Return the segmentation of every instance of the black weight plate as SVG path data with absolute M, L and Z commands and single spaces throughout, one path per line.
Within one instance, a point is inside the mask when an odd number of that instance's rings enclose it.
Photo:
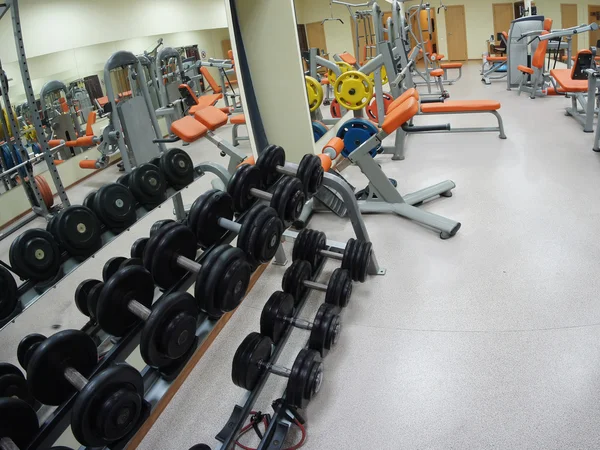
M 197 444 L 187 449 L 190 450 L 211 450 L 211 447 L 206 444 Z
M 98 300 L 104 286 L 104 282 L 100 282 L 92 287 L 89 292 L 88 296 L 87 307 L 89 313 L 89 317 L 94 320 L 96 319 L 97 315 L 97 308 Z
M 151 270 L 152 262 L 157 245 L 161 240 L 155 236 L 160 232 L 156 231 L 154 235 L 149 238 L 144 248 L 144 252 L 142 258 L 144 266 L 147 270 Z M 164 225 L 164 229 L 160 230 L 161 236 L 167 231 L 181 225 L 174 221 Z
M 286 318 L 293 318 L 294 304 L 294 300 L 291 295 L 280 291 L 275 291 L 270 297 L 263 308 L 260 319 L 260 331 L 262 335 L 267 336 L 276 344 L 278 344 L 289 324 Z
M 212 274 L 212 270 L 200 270 L 196 277 L 194 289 L 194 295 L 199 305 L 200 309 L 208 313 L 211 318 L 219 318 L 223 313 L 219 310 L 215 310 L 213 301 L 215 294 L 213 289 L 209 290 L 207 289 L 208 277 Z M 202 264 L 202 268 L 209 268 L 214 267 L 220 255 L 229 249 L 230 245 L 219 245 L 211 250 L 204 258 Z
M 301 181 L 306 195 L 311 197 L 319 189 L 322 183 L 324 175 L 324 170 L 322 166 L 320 158 L 316 155 L 312 154 L 306 154 L 299 163 L 296 177 Z
M 149 239 L 147 238 L 141 237 L 143 238 L 138 238 L 132 245 L 131 249 L 130 254 L 132 258 L 143 258 L 143 255 L 145 247 Z
M 316 230 L 312 230 L 312 232 L 308 236 L 306 242 L 307 247 L 307 251 L 310 256 L 307 260 L 311 262 L 313 273 L 317 270 L 319 266 L 322 262 L 324 258 L 318 250 L 325 249 L 326 245 L 326 237 L 325 233 Z M 317 266 L 313 265 L 313 262 L 317 264 Z
M 136 323 L 141 319 L 128 310 L 128 303 L 133 300 L 150 309 L 154 296 L 154 287 L 150 273 L 141 266 L 130 266 L 119 270 L 105 283 L 101 291 L 96 309 L 98 323 L 102 329 L 113 336 L 121 337 Z
M 30 229 L 21 234 L 11 245 L 9 253 L 10 262 L 16 272 L 20 277 L 35 280 L 45 280 L 51 278 L 57 274 L 61 263 L 60 251 L 54 237 L 48 232 L 42 229 Z
M 163 219 L 156 221 L 151 227 L 149 233 L 150 238 L 151 237 L 157 233 L 163 226 L 171 223 L 175 223 L 176 222 L 172 219 Z
M 274 256 L 281 242 L 281 238 L 284 230 L 284 225 L 274 209 L 270 207 L 266 207 L 257 215 L 256 220 L 248 238 L 250 252 L 249 253 L 250 259 L 254 265 L 256 263 L 261 264 L 269 262 Z
M 341 323 L 339 314 L 340 310 L 339 307 L 325 303 L 319 307 L 313 321 L 313 325 L 308 343 L 308 347 L 319 352 L 323 358 L 327 353 L 337 342 L 341 328 Z
M 88 194 L 85 197 L 82 203 L 83 205 L 84 206 L 90 209 L 95 212 L 93 207 L 94 201 L 95 196 L 97 191 L 93 191 Z
M 350 271 L 351 271 L 355 263 L 358 243 L 357 239 L 350 238 L 347 242 L 344 250 L 341 267 Z
M 276 186 L 273 195 L 270 205 L 277 211 L 279 216 L 286 226 L 288 226 L 297 220 L 301 213 L 305 203 L 305 195 L 303 191 L 302 183 L 296 178 L 285 176 L 279 182 Z
M 285 272 L 282 279 L 282 290 L 287 293 L 292 295 L 294 298 L 294 306 L 297 306 L 303 297 L 307 292 L 308 288 L 304 286 L 303 282 L 311 279 L 312 269 L 310 263 L 303 260 L 298 260 L 293 262 Z
M 314 231 L 307 228 L 303 228 L 297 235 L 294 241 L 292 252 L 292 260 L 306 260 L 310 262 L 314 268 L 314 257 L 310 254 L 310 250 L 307 246 L 307 242 L 308 238 Z
M 149 163 L 155 165 L 156 167 L 160 167 L 160 157 L 157 157 L 150 160 Z
M 71 428 L 76 439 L 82 444 L 89 447 L 104 447 L 124 437 L 131 432 L 138 423 L 141 415 L 144 389 L 142 377 L 139 372 L 123 362 L 109 367 L 93 377 L 75 399 L 71 414 Z
M 202 277 L 205 283 L 205 303 L 207 306 L 207 312 L 218 311 L 222 313 L 231 311 L 237 307 L 241 302 L 247 291 L 252 271 L 242 250 L 227 245 L 227 248 L 214 259 L 214 263 L 208 264 L 208 262 L 202 265 L 201 272 L 205 272 Z
M 0 397 L 15 397 L 25 401 L 31 404 L 34 403 L 30 393 L 24 376 L 20 369 L 9 363 L 0 362 Z
M 248 390 L 252 390 L 266 369 L 258 363 L 262 362 L 266 363 L 270 360 L 272 349 L 272 343 L 271 339 L 258 333 L 254 332 L 249 334 L 239 346 L 234 356 L 232 366 L 232 381 L 238 386 Z
M 263 180 L 262 187 L 267 188 L 271 186 L 276 182 L 277 182 L 282 175 L 276 170 L 277 166 L 284 166 L 286 157 L 284 149 L 282 147 L 275 145 L 270 145 L 261 152 L 256 162 L 256 166 L 261 172 Z
M 21 366 L 27 371 L 27 366 L 30 358 L 33 353 L 39 344 L 47 338 L 41 334 L 33 333 L 24 337 L 20 342 L 17 349 L 17 358 Z
M 143 260 L 140 258 L 128 258 L 121 262 L 119 269 L 130 266 L 143 266 Z
M 368 270 L 372 255 L 373 248 L 371 242 L 357 241 L 361 249 L 360 256 L 356 262 L 357 263 L 351 272 L 352 278 L 354 281 L 365 282 L 368 274 Z
M 36 413 L 31 406 L 24 401 L 16 398 L 0 398 L 0 435 L 11 439 L 18 449 L 26 449 L 30 443 L 37 434 L 39 430 L 39 425 Z
M 10 316 L 10 315 L 18 305 L 18 289 L 14 278 L 9 270 L 2 266 L 0 266 L 0 320 L 2 320 Z
M 344 308 L 348 305 L 352 292 L 352 283 L 350 273 L 347 269 L 338 268 L 334 270 L 328 284 L 325 301 L 327 303 Z
M 194 168 L 192 160 L 186 152 L 178 148 L 173 148 L 162 154 L 160 161 L 160 168 L 164 175 L 166 182 L 175 189 L 180 189 L 190 184 L 194 178 Z
M 299 408 L 304 409 L 308 403 L 318 392 L 321 386 L 323 373 L 323 366 L 320 355 L 316 351 L 308 349 L 302 349 L 299 353 L 292 367 L 286 390 L 286 401 Z
M 90 313 L 88 307 L 88 302 L 91 289 L 98 284 L 102 282 L 94 279 L 86 279 L 80 283 L 76 289 L 74 297 L 76 305 L 79 311 L 84 315 L 90 317 Z
M 178 256 L 182 256 L 195 261 L 196 253 L 196 238 L 191 229 L 186 226 L 179 224 L 175 226 L 171 228 L 163 227 L 156 235 L 152 237 L 146 248 L 144 256 L 144 265 L 146 268 L 150 267 L 150 271 L 154 279 L 155 284 L 164 289 L 168 289 L 181 279 L 188 271 L 184 268 L 178 265 L 176 261 Z M 152 254 L 152 258 L 147 265 L 146 258 L 149 254 L 152 240 L 156 240 L 157 243 Z
M 155 165 L 147 163 L 139 166 L 131 173 L 129 184 L 130 189 L 134 196 L 142 205 L 151 206 L 155 206 L 164 201 L 166 189 L 166 182 L 163 175 Z
M 206 192 L 197 198 L 192 205 L 188 217 L 188 225 L 194 233 L 201 248 L 206 248 L 216 244 L 220 240 L 227 230 L 219 225 L 219 219 L 222 218 L 232 220 L 234 215 L 232 199 L 228 193 L 214 189 Z
M 104 224 L 114 232 L 121 232 L 135 222 L 137 218 L 135 208 L 135 200 L 129 189 L 122 185 L 117 183 L 112 183 L 104 186 L 98 190 L 94 198 L 93 209 Z
M 159 368 L 173 363 L 173 361 L 184 356 L 195 342 L 195 335 L 199 314 L 197 303 L 193 296 L 186 292 L 177 292 L 166 295 L 153 305 L 152 311 L 143 328 L 140 341 L 140 352 L 143 359 L 148 365 Z
M 113 257 L 106 261 L 103 267 L 102 274 L 102 278 L 104 282 L 107 282 L 119 269 L 121 265 L 127 258 L 120 256 L 116 257 Z
M 131 173 L 126 173 L 117 178 L 116 182 L 123 185 L 123 186 L 128 187 L 130 182 Z
M 46 226 L 46 231 L 47 231 L 52 234 L 55 239 L 60 246 L 60 241 L 59 243 L 58 238 L 56 235 L 54 225 L 55 225 L 58 214 L 54 214 L 56 215 L 52 215 Z
M 84 332 L 77 330 L 63 330 L 46 339 L 33 351 L 27 367 L 27 380 L 33 396 L 39 401 L 47 405 L 59 405 L 74 393 L 77 389 L 64 377 L 64 370 L 69 367 L 76 369 L 83 377 L 89 377 L 98 362 L 98 356 L 96 346 L 92 338 Z
M 236 171 L 228 183 L 227 190 L 233 201 L 234 210 L 241 213 L 246 211 L 258 200 L 250 192 L 252 188 L 261 189 L 262 181 L 262 175 L 260 171 L 257 167 L 243 163 Z
M 250 236 L 257 222 L 256 219 L 268 206 L 260 203 L 251 207 L 251 209 L 240 219 L 241 228 L 237 238 L 237 247 L 243 250 L 248 256 L 249 261 L 255 266 L 257 263 L 252 256 L 253 250 L 250 244 Z

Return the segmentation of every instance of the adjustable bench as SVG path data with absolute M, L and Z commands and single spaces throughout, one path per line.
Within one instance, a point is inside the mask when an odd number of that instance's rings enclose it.
M 577 65 L 574 65 L 572 69 L 554 69 L 550 71 L 550 75 L 557 85 L 556 91 L 564 94 L 571 99 L 571 106 L 566 109 L 566 115 L 573 117 L 582 125 L 583 131 L 589 133 L 594 131 L 594 119 L 598 111 L 595 100 L 597 83 L 595 77 L 591 77 L 587 80 L 573 80 L 573 73 Z M 589 50 L 585 50 L 584 52 L 589 52 Z

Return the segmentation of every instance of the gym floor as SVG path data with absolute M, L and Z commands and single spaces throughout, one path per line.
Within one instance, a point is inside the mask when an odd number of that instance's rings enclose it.
M 478 62 L 463 67 L 463 79 L 448 88 L 452 99 L 499 99 L 508 139 L 501 141 L 496 133 L 452 134 L 426 134 L 409 136 L 406 161 L 392 161 L 388 155 L 376 157 L 389 177 L 397 179 L 400 191 L 405 194 L 449 178 L 457 184 L 453 197 L 433 200 L 422 208 L 461 221 L 463 226 L 456 236 L 443 242 L 435 232 L 395 216 L 364 216 L 380 265 L 388 270 L 385 276 L 370 277 L 364 284 L 355 284 L 351 304 L 342 312 L 343 329 L 338 345 L 326 356 L 323 387 L 305 411 L 308 419 L 306 449 L 495 448 L 591 449 L 600 447 L 597 424 L 600 419 L 600 303 L 597 299 L 600 283 L 595 265 L 600 258 L 600 248 L 592 244 L 600 214 L 596 193 L 600 190 L 600 156 L 592 151 L 593 134 L 585 134 L 576 121 L 563 115 L 569 100 L 559 97 L 532 99 L 507 91 L 504 80 L 485 87 L 480 81 Z M 183 449 L 202 441 L 218 449 L 214 436 L 227 421 L 234 405 L 243 402 L 248 393 L 231 383 L 231 360 L 238 345 L 249 332 L 258 330 L 260 312 L 269 295 L 279 288 L 285 267 L 270 265 L 144 439 L 139 449 Z M 83 326 L 85 319 L 75 308 L 72 298 L 76 285 L 85 278 L 98 278 L 105 259 L 125 253 L 133 240 L 148 233 L 151 223 L 172 213 L 168 205 L 155 210 L 81 266 L 2 332 L 0 360 L 16 363 L 15 349 L 19 339 L 28 332 L 55 333 L 49 324 L 57 324 L 62 329 Z M 315 215 L 309 227 L 325 231 L 330 239 L 342 242 L 353 236 L 351 223 L 329 214 Z M 494 125 L 493 116 L 481 115 L 417 118 L 416 124 L 449 122 L 457 126 Z M 271 412 L 270 403 L 284 392 L 286 379 L 271 375 L 254 409 Z M 114 166 L 68 191 L 73 203 L 80 202 L 88 191 L 118 176 Z M 289 367 L 308 336 L 308 332 L 295 328 L 277 364 Z M 218 150 L 203 139 L 185 148 L 196 161 L 208 159 L 219 161 Z M 189 202 L 210 186 L 210 179 L 201 179 L 184 191 L 184 202 Z M 312 319 L 325 294 L 313 292 L 300 316 Z M 367 183 L 356 167 L 343 172 L 350 182 L 361 189 Z M 339 264 L 331 261 L 319 278 L 325 281 Z M 5 260 L 9 243 L 0 243 L 0 256 Z M 243 443 L 255 444 L 248 434 Z

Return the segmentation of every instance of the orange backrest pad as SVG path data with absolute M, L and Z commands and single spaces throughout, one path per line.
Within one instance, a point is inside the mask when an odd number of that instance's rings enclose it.
M 508 42 L 509 37 L 507 32 L 503 31 L 502 33 L 501 31 L 502 36 L 504 37 L 507 42 Z
M 213 92 L 217 93 L 221 93 L 223 89 L 219 86 L 206 67 L 202 67 L 201 66 L 200 71 L 203 76 L 212 88 Z
M 577 56 L 580 54 L 590 54 L 592 53 L 591 50 L 587 49 L 583 49 L 578 52 Z M 575 71 L 577 64 L 574 64 L 571 70 L 571 78 L 573 79 L 575 75 Z
M 543 29 L 546 31 L 550 32 L 552 28 L 553 23 L 553 19 L 549 18 L 547 18 L 544 20 L 544 24 Z
M 93 136 L 93 131 L 92 126 L 96 123 L 97 113 L 94 111 L 90 111 L 90 112 L 87 119 L 86 132 L 86 136 Z
M 548 44 L 548 40 L 544 40 L 539 42 L 532 59 L 532 66 L 539 69 L 543 69 L 545 64 L 545 58 Z M 541 34 L 544 35 L 550 32 L 544 30 Z
M 227 55 L 228 53 L 228 57 L 233 63 L 234 59 L 233 52 L 230 48 L 230 50 L 228 50 Z
M 220 109 L 213 106 L 208 106 L 199 110 L 194 113 L 194 118 L 201 123 L 206 127 L 212 131 L 228 123 L 228 116 L 222 111 Z
M 353 66 L 355 66 L 357 61 L 356 58 L 349 53 L 348 52 L 344 52 L 344 53 L 339 54 L 339 56 L 342 60 L 343 61 Z
M 194 100 L 195 104 L 198 104 L 198 98 L 189 85 L 185 84 L 181 84 L 177 87 L 180 89 L 186 89 L 188 93 L 189 96 Z
M 431 40 L 429 39 L 424 42 L 424 47 L 427 54 L 429 55 L 433 54 L 433 44 Z
M 409 99 L 397 107 L 387 115 L 382 126 L 383 131 L 389 135 L 390 134 L 414 117 L 418 112 L 418 101 L 414 98 L 409 98 Z
M 414 98 L 419 101 L 419 96 L 418 91 L 414 88 L 410 88 L 403 93 L 388 106 L 388 113 L 389 113 L 394 109 L 403 103 L 408 99 L 410 98 Z
M 196 140 L 202 136 L 207 133 L 208 129 L 201 123 L 197 121 L 191 116 L 184 116 L 184 117 L 173 122 L 171 126 L 171 132 L 180 138 L 185 142 L 192 142 Z

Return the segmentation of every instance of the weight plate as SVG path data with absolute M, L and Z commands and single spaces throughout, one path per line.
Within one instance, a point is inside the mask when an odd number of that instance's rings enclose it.
M 253 252 L 253 248 L 250 242 L 250 236 L 257 222 L 256 220 L 259 214 L 269 206 L 259 203 L 254 206 L 240 218 L 241 228 L 237 238 L 237 247 L 243 250 L 246 254 L 250 263 L 254 266 L 257 266 L 258 262 L 254 259 Z
M 89 193 L 88 193 L 84 199 L 82 203 L 83 205 L 84 206 L 90 209 L 95 212 L 93 206 L 94 202 L 94 198 L 96 194 L 97 191 L 93 191 Z
M 29 362 L 31 356 L 39 344 L 47 338 L 41 334 L 33 333 L 24 337 L 20 342 L 17 349 L 17 358 L 21 366 L 27 371 L 27 366 Z
M 285 152 L 282 147 L 275 145 L 270 145 L 261 152 L 256 162 L 256 166 L 261 172 L 263 181 L 262 188 L 268 188 L 280 179 L 282 175 L 277 170 L 277 166 L 284 166 L 286 158 Z
M 160 157 L 157 157 L 150 160 L 149 163 L 152 164 L 157 167 L 160 167 Z
M 129 188 L 130 178 L 131 174 L 129 172 L 118 177 L 116 182 L 124 186 Z
M 378 133 L 377 127 L 371 122 L 365 119 L 353 118 L 344 123 L 336 135 L 344 141 L 344 148 L 342 152 L 343 157 L 347 157 L 355 150 L 374 135 Z M 372 157 L 376 156 L 378 151 L 381 147 L 381 144 L 369 151 Z
M 294 306 L 296 306 L 308 292 L 308 288 L 304 286 L 303 282 L 311 279 L 312 269 L 310 263 L 303 260 L 298 260 L 293 262 L 285 272 L 282 279 L 282 290 L 287 293 L 292 295 L 294 299 Z
M 155 235 L 163 226 L 168 224 L 171 223 L 175 223 L 175 220 L 171 219 L 163 219 L 155 222 L 151 227 L 149 232 L 149 236 L 151 237 Z
M 378 122 L 378 106 L 376 96 L 374 96 L 372 101 L 366 109 L 367 115 L 369 118 L 375 122 Z M 395 100 L 389 93 L 385 92 L 383 93 L 384 113 L 386 115 L 390 104 Z
M 194 289 L 194 295 L 199 305 L 200 309 L 204 311 L 213 319 L 217 319 L 223 314 L 221 310 L 216 310 L 213 305 L 214 291 L 207 289 L 208 277 L 213 273 L 209 270 L 200 270 L 196 277 Z M 219 256 L 229 248 L 229 245 L 219 245 L 208 252 L 201 265 L 206 268 L 214 266 Z
M 354 281 L 364 282 L 368 274 L 368 270 L 372 255 L 373 248 L 372 247 L 372 243 L 370 242 L 359 241 L 359 245 L 362 250 L 360 259 L 359 258 L 355 267 L 351 274 Z
M 316 142 L 326 134 L 328 130 L 327 128 L 322 122 L 318 121 L 313 121 L 312 124 L 312 128 L 313 132 L 314 142 Z
M 270 360 L 272 349 L 272 343 L 271 339 L 256 332 L 251 332 L 242 342 L 236 351 L 233 359 L 232 368 L 232 381 L 238 386 L 248 390 L 253 390 L 266 368 L 259 363 L 266 363 Z
M 255 227 L 250 236 L 251 241 L 255 241 L 253 256 L 259 263 L 263 264 L 269 262 L 275 255 L 281 243 L 281 239 L 284 229 L 284 224 L 277 215 L 276 211 L 269 207 L 263 215 L 266 217 L 262 224 Z
M 207 248 L 219 242 L 227 230 L 219 225 L 219 218 L 233 220 L 234 215 L 232 198 L 228 193 L 214 189 L 206 192 L 197 198 L 192 205 L 188 217 L 188 225 L 194 233 L 201 248 Z
M 82 444 L 89 447 L 104 447 L 125 437 L 134 429 L 139 422 L 142 410 L 144 388 L 142 378 L 139 372 L 132 367 L 124 363 L 119 363 L 111 366 L 94 376 L 77 396 L 73 405 L 71 416 L 71 428 L 76 439 Z
M 145 246 L 142 258 L 144 267 L 150 271 L 152 264 L 152 259 L 153 259 L 156 247 L 160 240 L 153 237 L 159 232 L 149 238 Z M 164 225 L 164 230 L 160 233 L 163 233 L 168 230 L 176 227 L 181 225 L 174 221 Z
M 160 168 L 167 183 L 174 188 L 179 190 L 188 185 L 194 180 L 194 168 L 192 160 L 186 152 L 178 148 L 173 148 L 162 154 L 160 161 Z
M 96 308 L 97 322 L 102 329 L 113 336 L 118 337 L 124 336 L 131 327 L 142 320 L 128 309 L 128 302 L 134 300 L 149 309 L 152 304 L 154 293 L 154 287 L 150 273 L 141 266 L 130 266 L 119 270 L 105 283 L 101 291 Z
M 252 270 L 243 251 L 237 248 L 229 247 L 217 260 L 212 272 L 221 276 L 210 275 L 208 279 L 208 289 L 215 285 L 217 287 L 213 292 L 214 307 L 223 312 L 228 312 L 233 310 L 238 307 L 246 294 L 250 281 Z
M 61 257 L 59 248 L 53 236 L 48 232 L 42 229 L 30 229 L 21 234 L 11 245 L 9 253 L 9 258 L 11 265 L 16 273 L 22 278 L 37 281 L 46 280 L 53 277 L 58 273 L 61 263 Z
M 319 189 L 322 184 L 324 173 L 320 158 L 316 155 L 312 154 L 306 154 L 301 160 L 298 166 L 296 177 L 302 182 L 305 194 L 308 196 L 312 196 Z
M 25 401 L 30 404 L 33 404 L 34 400 L 31 396 L 24 376 L 20 369 L 9 363 L 0 362 L 0 398 L 9 397 L 14 397 Z
M 135 200 L 129 189 L 124 186 L 117 183 L 111 183 L 100 188 L 95 195 L 93 205 L 93 209 L 104 224 L 114 232 L 119 233 L 134 223 L 137 219 L 135 208 Z
M 52 192 L 50 187 L 48 183 L 43 176 L 37 174 L 34 178 L 36 184 L 44 202 L 46 208 L 50 209 L 53 205 L 54 201 Z
M 166 182 L 164 177 L 156 166 L 152 164 L 147 163 L 139 166 L 132 172 L 129 182 L 129 187 L 134 196 L 140 204 L 151 207 L 156 206 L 164 201 L 166 189 Z
M 292 367 L 286 390 L 286 401 L 292 405 L 302 409 L 306 407 L 308 403 L 319 391 L 322 384 L 323 372 L 323 364 L 320 356 L 316 351 L 308 349 L 302 349 L 299 353 Z
M 260 333 L 264 336 L 271 338 L 274 344 L 278 344 L 289 325 L 288 319 L 293 318 L 294 306 L 294 300 L 291 295 L 280 291 L 275 291 L 270 297 L 263 308 L 260 319 Z
M 142 237 L 143 238 L 138 238 L 132 245 L 131 249 L 130 254 L 132 258 L 142 258 L 143 256 L 144 250 L 149 239 L 150 238 L 146 238 Z
M 257 167 L 247 164 L 242 164 L 236 171 L 228 183 L 227 190 L 233 201 L 234 210 L 239 213 L 247 211 L 258 199 L 251 194 L 251 188 L 261 189 L 262 183 L 262 175 L 260 171 Z
M 76 305 L 79 311 L 85 316 L 90 317 L 90 313 L 88 307 L 88 302 L 91 289 L 98 284 L 102 282 L 94 279 L 88 279 L 81 282 L 76 289 L 74 297 Z
M 275 187 L 270 204 L 276 211 L 286 227 L 298 219 L 303 209 L 305 202 L 305 195 L 303 189 L 302 183 L 296 178 L 284 176 Z
M 119 269 L 121 269 L 125 267 L 134 266 L 142 266 L 143 268 L 143 260 L 140 258 L 128 258 L 121 262 Z
M 65 378 L 64 371 L 67 367 L 75 368 L 83 377 L 89 377 L 98 362 L 98 356 L 96 346 L 92 338 L 84 332 L 77 330 L 63 330 L 41 342 L 31 355 L 27 368 L 27 380 L 32 394 L 39 402 L 49 405 L 58 406 L 76 392 L 76 388 Z
M 344 308 L 348 305 L 352 292 L 352 283 L 350 273 L 347 269 L 336 268 L 333 272 L 328 284 L 325 301 L 327 303 Z
M 14 278 L 9 270 L 2 266 L 0 266 L 0 320 L 4 320 L 10 316 L 18 304 L 18 289 Z
M 70 255 L 78 257 L 86 257 L 92 254 L 101 248 L 102 244 L 101 235 L 101 226 L 98 219 L 91 209 L 84 206 L 75 205 L 66 208 L 61 212 L 57 218 L 54 226 L 60 242 L 64 248 Z
M 144 267 L 149 270 L 152 275 L 155 284 L 164 289 L 168 289 L 180 280 L 189 271 L 176 263 L 177 256 L 182 256 L 190 260 L 194 261 L 196 257 L 196 238 L 191 229 L 181 224 L 175 223 L 173 226 L 168 225 L 161 228 L 150 240 L 146 247 L 144 254 Z M 154 240 L 156 244 L 151 243 Z
M 100 282 L 91 288 L 88 295 L 87 308 L 89 313 L 89 317 L 94 320 L 96 320 L 97 314 L 97 308 L 98 300 L 104 286 L 104 282 Z
M 187 353 L 195 341 L 195 335 L 199 314 L 197 303 L 193 296 L 186 292 L 175 292 L 165 296 L 152 306 L 152 312 L 148 318 L 141 333 L 140 346 L 141 356 L 148 365 L 159 368 L 167 366 Z
M 326 355 L 337 342 L 341 328 L 341 323 L 339 314 L 340 309 L 336 306 L 325 303 L 319 307 L 314 319 L 311 333 L 309 338 L 308 347 L 319 352 L 322 358 Z
M 104 264 L 102 272 L 102 278 L 104 282 L 107 282 L 119 269 L 121 265 L 128 258 L 117 256 L 119 257 L 112 257 Z
M 39 430 L 39 425 L 36 413 L 31 406 L 21 399 L 13 398 L 0 398 L 0 435 L 11 439 L 18 449 L 25 449 L 37 434 Z

